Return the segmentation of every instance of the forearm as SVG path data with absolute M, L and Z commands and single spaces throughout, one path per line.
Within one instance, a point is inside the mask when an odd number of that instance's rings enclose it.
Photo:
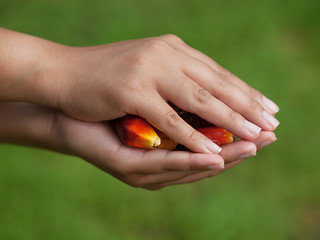
M 61 52 L 63 52 L 64 46 L 39 38 L 24 34 L 0 28 L 0 101 L 13 101 L 30 102 L 44 105 L 52 107 L 56 107 L 56 102 L 59 86 L 57 73 L 56 69 L 59 69 L 61 64 Z
M 2 142 L 16 144 L 25 145 L 34 147 L 47 148 L 54 150 L 53 140 L 51 136 L 51 128 L 54 114 L 53 110 L 39 106 L 31 104 L 23 103 L 0 103 L 0 143 Z

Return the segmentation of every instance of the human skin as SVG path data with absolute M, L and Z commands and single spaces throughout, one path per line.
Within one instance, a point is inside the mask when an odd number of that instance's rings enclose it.
M 274 142 L 276 138 L 274 132 L 262 131 L 258 138 L 251 141 L 242 140 L 223 146 L 219 155 L 210 153 L 196 153 L 183 151 L 155 150 L 148 150 L 128 147 L 122 144 L 112 130 L 108 121 L 102 122 L 86 122 L 70 118 L 58 111 L 49 108 L 27 103 L 0 103 L 0 142 L 24 145 L 42 148 L 80 157 L 131 186 L 153 190 L 157 190 L 167 186 L 192 182 L 217 175 L 239 164 L 246 158 L 255 155 L 257 150 Z
M 279 109 L 273 102 L 235 76 L 204 54 L 190 47 L 176 36 L 171 35 L 119 42 L 110 44 L 92 47 L 72 47 L 59 44 L 35 37 L 0 28 L 0 101 L 13 101 L 28 102 L 45 106 L 59 110 L 68 116 L 78 120 L 99 122 L 118 118 L 128 114 L 139 115 L 170 137 L 194 152 L 201 153 L 219 153 L 222 149 L 182 120 L 167 102 L 170 102 L 185 110 L 196 114 L 210 122 L 226 129 L 245 140 L 252 141 L 259 138 L 261 130 L 268 131 L 274 131 L 279 123 L 273 116 Z

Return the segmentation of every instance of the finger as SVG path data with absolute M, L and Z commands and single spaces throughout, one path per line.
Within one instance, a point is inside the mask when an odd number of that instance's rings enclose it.
M 186 176 L 176 181 L 169 181 L 165 183 L 158 185 L 160 184 L 149 186 L 150 189 L 158 189 L 167 186 L 171 185 L 188 183 L 198 181 L 206 178 L 215 176 L 241 163 L 246 158 L 251 157 L 256 155 L 256 151 L 257 149 L 254 143 L 247 141 L 241 140 L 236 142 L 223 146 L 220 155 L 225 159 L 225 165 L 224 169 L 215 169 L 193 173 Z M 260 141 L 256 141 L 257 144 L 265 139 L 266 136 L 262 137 L 259 137 Z M 268 135 L 267 139 L 270 137 Z
M 166 186 L 176 184 L 186 183 L 191 182 L 198 181 L 205 178 L 214 176 L 219 174 L 224 171 L 233 167 L 241 162 L 246 158 L 251 157 L 256 155 L 256 147 L 254 143 L 247 141 L 242 140 L 226 145 L 222 147 L 223 149 L 220 155 L 224 158 L 225 162 L 225 169 L 214 169 L 206 171 L 206 170 L 195 172 L 187 172 L 174 175 L 177 179 L 172 181 L 170 180 L 174 178 L 167 177 L 164 173 L 162 176 L 151 176 L 149 177 L 155 181 L 150 181 L 151 185 L 147 187 L 153 189 L 153 188 L 157 189 L 157 186 Z M 165 181 L 162 184 L 161 181 Z
M 158 93 L 155 93 L 147 102 L 145 98 L 141 98 L 141 102 L 135 105 L 140 107 L 134 111 L 138 115 L 148 120 L 152 125 L 158 129 L 163 132 L 172 139 L 185 146 L 192 151 L 200 153 L 219 153 L 221 150 L 221 148 L 206 137 L 194 129 L 181 118 L 174 109 L 168 105 Z M 169 86 L 168 84 L 167 89 L 172 88 L 177 86 Z
M 193 113 L 210 122 L 226 129 L 238 136 L 244 139 L 249 140 L 256 138 L 262 129 L 248 121 L 238 113 L 234 111 L 222 102 L 213 96 L 188 77 L 181 73 L 180 76 L 177 76 L 175 81 L 170 82 L 165 80 L 160 83 L 159 90 L 160 94 L 180 108 L 189 112 Z
M 189 170 L 182 171 L 178 171 L 166 172 L 157 174 L 153 174 L 145 176 L 141 179 L 144 185 L 152 185 L 150 186 L 156 185 L 163 184 L 167 182 L 177 181 L 186 177 L 193 174 L 206 171 L 209 169 L 212 170 L 212 169 L 223 170 L 220 165 L 209 165 L 207 164 L 197 168 L 189 168 Z M 226 145 L 225 146 L 220 154 L 224 159 L 226 165 L 237 160 L 254 156 L 256 155 L 256 146 L 254 143 L 242 140 Z
M 170 35 L 162 36 L 164 40 L 168 42 L 172 46 L 189 55 L 193 57 L 198 59 L 209 66 L 227 79 L 229 79 L 235 84 L 242 89 L 264 107 L 266 111 L 267 111 L 271 114 L 275 114 L 279 111 L 279 107 L 272 101 L 266 97 L 259 91 L 253 88 L 243 81 L 238 77 L 226 69 L 224 68 L 211 58 L 203 53 L 185 44 L 182 40 L 175 36 Z
M 196 173 L 202 172 L 205 170 L 191 170 L 189 171 L 171 171 L 162 173 L 154 174 L 143 175 L 143 176 L 140 175 L 138 180 L 136 180 L 136 184 L 145 188 L 149 189 L 149 187 L 157 186 L 170 182 L 178 181 L 188 176 L 192 175 Z
M 246 92 L 224 76 L 203 62 L 191 57 L 183 56 L 186 54 L 182 54 L 183 61 L 182 70 L 185 74 L 209 92 L 214 96 L 229 106 L 229 107 L 243 116 L 248 120 L 252 122 L 260 127 L 265 130 L 272 131 L 279 125 L 279 121 L 275 118 L 262 107 L 256 100 L 246 93 Z
M 159 149 L 157 150 L 146 150 L 142 152 L 142 154 L 136 153 L 138 154 L 131 153 L 131 157 L 125 161 L 125 166 L 123 166 L 128 172 L 133 173 L 138 173 L 151 174 L 162 173 L 170 171 L 189 171 L 200 170 L 208 168 L 213 168 L 222 169 L 224 166 L 224 162 L 223 158 L 219 155 L 215 154 L 207 154 L 195 153 L 183 151 L 172 151 Z M 141 152 L 141 150 L 135 149 L 136 151 Z
M 222 150 L 219 155 L 224 158 L 225 164 L 235 161 L 239 159 L 243 159 L 251 157 L 256 155 L 257 149 L 256 145 L 252 142 L 247 141 L 243 140 L 239 140 L 230 144 L 224 145 L 222 148 Z
M 229 79 L 235 84 L 242 89 L 265 109 L 268 113 L 273 115 L 277 113 L 279 109 L 278 105 L 261 93 L 261 92 L 254 88 L 250 86 L 228 70 L 216 63 L 217 67 L 216 70 L 219 74 L 220 75 L 227 79 Z
M 241 159 L 234 161 L 225 165 L 225 169 L 223 170 L 210 170 L 198 173 L 195 173 L 177 181 L 166 182 L 166 183 L 158 185 L 159 184 L 157 184 L 153 186 L 148 186 L 148 189 L 155 190 L 161 189 L 161 188 L 172 185 L 183 184 L 199 181 L 209 177 L 212 177 L 217 175 L 224 171 L 234 167 L 242 162 L 245 159 Z
M 259 137 L 259 138 L 256 139 L 252 141 L 256 146 L 258 150 L 265 147 L 269 145 L 277 140 L 277 138 L 274 132 L 262 131 Z

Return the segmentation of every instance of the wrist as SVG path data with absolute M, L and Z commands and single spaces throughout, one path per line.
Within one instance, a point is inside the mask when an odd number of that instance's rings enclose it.
M 21 101 L 28 102 L 49 107 L 54 109 L 58 109 L 60 100 L 65 90 L 64 87 L 66 87 L 67 83 L 65 80 L 65 70 L 64 55 L 68 47 L 51 42 L 47 42 L 38 49 L 37 53 L 33 53 L 32 59 L 30 67 L 29 74 L 26 74 L 22 80 L 22 83 L 20 87 L 20 92 L 18 89 L 16 97 L 16 101 Z
M 60 87 L 62 83 L 61 75 L 63 75 L 65 53 L 69 47 L 52 42 L 36 37 L 3 29 L 0 28 L 1 37 L 0 42 L 2 49 L 0 49 L 1 58 L 0 59 L 0 101 L 11 101 L 28 102 L 43 105 L 54 108 L 56 108 L 59 101 L 58 98 L 60 94 Z
M 27 101 L 33 103 L 49 107 L 55 109 L 60 109 L 61 98 L 64 98 L 65 92 L 66 92 L 69 78 L 66 75 L 65 66 L 66 68 L 65 59 L 65 52 L 67 52 L 68 47 L 52 43 L 52 45 L 46 49 L 42 55 L 45 57 L 36 63 L 34 67 L 34 73 L 26 82 L 26 86 L 29 86 L 30 90 Z
M 50 109 L 35 105 L 26 103 L 0 103 L 1 116 L 0 119 L 0 142 L 4 142 L 8 143 L 24 145 L 36 147 L 47 148 L 51 149 L 52 141 L 50 136 L 52 119 L 54 111 Z

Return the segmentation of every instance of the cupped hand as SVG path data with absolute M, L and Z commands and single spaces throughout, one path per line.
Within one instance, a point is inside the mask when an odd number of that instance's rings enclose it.
M 224 158 L 225 164 L 224 169 L 200 170 L 186 175 L 182 175 L 181 179 L 176 180 L 167 182 L 160 185 L 151 186 L 155 189 L 159 189 L 167 186 L 180 184 L 184 184 L 199 181 L 208 178 L 216 176 L 222 173 L 227 170 L 236 166 L 243 162 L 245 159 L 256 155 L 256 151 L 258 151 L 262 148 L 267 146 L 276 141 L 277 139 L 274 133 L 266 131 L 262 131 L 259 137 L 251 142 L 242 140 L 223 146 L 223 151 L 219 154 Z
M 80 120 L 93 121 L 111 120 L 129 114 L 138 115 L 148 120 L 151 124 L 167 134 L 171 138 L 195 152 L 202 153 L 218 153 L 221 149 L 200 133 L 187 124 L 169 105 L 169 101 L 186 111 L 194 113 L 212 123 L 226 129 L 245 140 L 253 140 L 258 138 L 261 130 L 273 131 L 279 123 L 273 116 L 278 110 L 276 105 L 260 93 L 220 66 L 210 58 L 185 44 L 181 39 L 173 35 L 164 35 L 164 36 L 120 42 L 93 47 L 64 47 L 58 62 L 55 63 L 55 69 L 59 70 L 54 74 L 58 93 L 57 108 L 61 110 L 67 115 Z M 143 154 L 139 150 L 124 150 L 136 154 Z M 167 154 L 160 151 L 151 155 Z M 181 153 L 167 155 L 177 156 Z M 143 156 L 149 156 L 146 151 Z
M 50 139 L 54 142 L 55 150 L 58 151 L 78 156 L 84 159 L 122 181 L 134 187 L 138 187 L 152 190 L 156 190 L 171 185 L 197 181 L 209 177 L 217 175 L 226 170 L 240 163 L 243 159 L 254 155 L 263 142 L 272 143 L 275 139 L 274 133 L 268 132 L 262 132 L 259 138 L 252 142 L 243 140 L 224 146 L 221 155 L 205 153 L 195 153 L 183 151 L 155 150 L 147 150 L 127 147 L 120 142 L 114 133 L 109 122 L 86 122 L 75 120 L 57 112 L 54 117 L 51 129 L 51 135 Z

